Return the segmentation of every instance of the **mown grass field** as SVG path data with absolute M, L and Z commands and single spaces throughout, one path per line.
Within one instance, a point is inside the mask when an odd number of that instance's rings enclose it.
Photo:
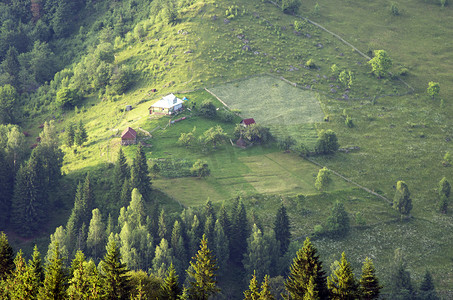
M 198 1 L 181 14 L 178 24 L 171 27 L 149 21 L 146 26 L 146 37 L 140 40 L 124 37 L 116 46 L 116 62 L 133 65 L 136 76 L 136 85 L 116 101 L 100 101 L 93 95 L 75 112 L 49 112 L 27 122 L 25 126 L 36 138 L 39 124 L 55 115 L 57 130 L 61 130 L 69 123 L 83 119 L 89 134 L 88 144 L 76 150 L 65 148 L 64 171 L 69 179 L 80 178 L 87 171 L 93 174 L 100 187 L 100 203 L 107 203 L 111 165 L 115 161 L 119 146 L 118 133 L 128 126 L 149 131 L 168 125 L 169 117 L 149 118 L 147 107 L 167 93 L 194 89 L 206 86 L 225 100 L 229 97 L 235 101 L 248 94 L 247 81 L 224 88 L 231 96 L 221 95 L 223 83 L 253 75 L 267 73 L 287 78 L 301 86 L 318 92 L 322 112 L 330 118 L 330 122 L 293 124 L 289 122 L 274 130 L 278 136 L 291 135 L 309 144 L 314 142 L 315 130 L 332 129 L 337 133 L 341 147 L 358 146 L 358 151 L 314 158 L 318 162 L 391 199 L 397 180 L 405 180 L 411 191 L 414 205 L 413 218 L 402 223 L 393 209 L 383 201 L 336 179 L 327 193 L 318 194 L 313 187 L 317 167 L 292 154 L 282 153 L 274 147 L 257 147 L 243 151 L 226 145 L 207 153 L 175 145 L 181 132 L 189 132 L 196 126 L 196 135 L 219 123 L 229 134 L 235 125 L 193 117 L 162 130 L 152 131 L 153 138 L 145 141 L 153 146 L 146 149 L 148 158 L 168 158 L 205 159 L 211 168 L 213 174 L 207 179 L 186 178 L 166 179 L 158 177 L 153 180 L 154 187 L 168 194 L 172 199 L 162 196 L 161 201 L 173 211 L 180 209 L 178 202 L 187 206 L 203 204 L 208 197 L 218 204 L 240 195 L 251 210 L 255 210 L 265 224 L 271 224 L 277 207 L 281 201 L 288 205 L 295 238 L 310 235 L 315 227 L 328 217 L 330 207 L 335 200 L 343 201 L 351 217 L 361 211 L 367 226 L 354 226 L 351 233 L 343 240 L 319 239 L 315 241 L 327 268 L 344 250 L 357 271 L 364 256 L 371 256 L 382 276 L 387 271 L 396 248 L 403 249 L 413 278 L 418 282 L 427 267 L 431 271 L 440 290 L 448 290 L 453 283 L 451 278 L 453 253 L 452 214 L 440 215 L 436 212 L 436 189 L 438 181 L 445 175 L 452 182 L 451 168 L 443 167 L 441 161 L 446 151 L 452 151 L 453 128 L 451 118 L 451 55 L 452 9 L 449 5 L 443 9 L 431 2 L 400 0 L 401 16 L 391 16 L 387 1 L 366 2 L 326 0 L 320 3 L 319 14 L 311 13 L 316 1 L 303 1 L 300 12 L 343 36 L 364 51 L 386 49 L 394 61 L 393 72 L 404 66 L 410 71 L 404 78 L 416 89 L 416 94 L 402 97 L 381 97 L 372 102 L 374 96 L 408 92 L 407 86 L 389 78 L 378 79 L 372 76 L 365 59 L 327 33 L 307 24 L 298 36 L 291 26 L 297 18 L 283 14 L 271 4 L 258 1 Z M 330 66 L 335 63 L 342 70 L 351 70 L 355 75 L 354 83 L 349 92 L 332 78 Z M 258 83 L 260 95 L 301 92 L 280 82 Z M 440 81 L 444 107 L 440 107 L 440 100 L 431 100 L 424 93 L 429 80 Z M 54 225 L 66 222 L 61 216 L 68 215 L 72 205 L 69 185 Z M 209 98 L 221 107 L 210 94 L 200 91 L 178 94 L 198 103 Z M 224 20 L 225 8 L 237 3 L 244 12 L 226 24 Z M 316 121 L 320 111 L 312 105 L 299 113 Z M 252 100 L 239 104 L 243 114 L 254 107 Z M 355 126 L 349 129 L 344 123 L 345 115 L 352 117 Z M 129 160 L 133 157 L 136 146 L 124 147 Z M 304 65 L 308 59 L 313 59 L 318 68 L 306 69 Z M 260 106 L 261 111 L 251 116 L 259 120 L 266 105 Z M 126 114 L 122 111 L 127 103 L 135 108 Z M 310 92 L 304 92 L 304 99 L 315 100 Z M 304 200 L 298 202 L 297 194 L 307 195 Z M 150 93 L 151 88 L 158 88 L 157 94 Z M 251 51 L 242 50 L 247 44 Z

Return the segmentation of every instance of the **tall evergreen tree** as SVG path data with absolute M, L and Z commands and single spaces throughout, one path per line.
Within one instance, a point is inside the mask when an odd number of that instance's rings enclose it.
M 287 299 L 302 299 L 307 292 L 309 284 L 310 277 L 314 277 L 315 291 L 318 293 L 319 299 L 328 299 L 328 292 L 326 279 L 326 275 L 322 268 L 322 264 L 317 253 L 317 249 L 314 247 L 309 238 L 304 241 L 304 246 L 297 253 L 290 268 L 290 273 L 285 283 L 285 286 L 288 293 Z
M 308 284 L 306 294 L 305 292 L 303 300 L 318 300 L 320 299 L 318 293 L 318 292 L 316 289 L 315 282 L 313 276 L 310 276 L 309 282 Z
M 271 291 L 269 280 L 269 275 L 266 275 L 264 278 L 263 283 L 262 281 L 261 289 L 259 297 L 260 300 L 275 300 L 275 298 Z
M 283 202 L 277 212 L 276 217 L 274 224 L 274 229 L 275 235 L 277 239 L 280 243 L 280 256 L 284 255 L 288 249 L 291 237 L 289 219 L 286 210 L 285 205 L 284 207 Z
M 439 299 L 436 293 L 434 283 L 431 274 L 427 269 L 425 273 L 424 277 L 421 283 L 419 292 L 418 299 L 423 300 L 437 300 Z
M 75 131 L 74 140 L 74 142 L 77 146 L 81 146 L 86 142 L 88 137 L 87 132 L 82 121 L 83 120 L 80 120 Z
M 15 265 L 15 269 L 11 276 L 7 281 L 7 282 L 9 297 L 8 299 L 15 300 L 31 300 L 36 299 L 36 294 L 38 289 L 37 280 L 33 279 L 34 274 L 30 272 L 27 266 L 21 250 L 20 250 L 16 256 L 14 261 Z
M 89 296 L 90 288 L 90 283 L 88 277 L 86 273 L 87 271 L 85 266 L 86 262 L 85 256 L 82 251 L 78 250 L 71 264 L 69 285 L 67 291 L 68 296 L 72 299 L 85 299 Z
M 327 280 L 328 287 L 331 295 L 331 299 L 338 300 L 353 300 L 359 298 L 358 285 L 355 279 L 350 263 L 346 260 L 345 253 L 343 252 L 338 266 Z
M 264 277 L 264 275 L 269 273 L 271 267 L 272 259 L 270 254 L 269 247 L 263 237 L 261 230 L 254 224 L 252 229 L 252 233 L 247 241 L 247 252 L 244 256 L 243 265 L 248 274 L 251 274 L 252 271 L 256 273 L 258 280 L 262 280 Z
M 328 234 L 332 236 L 345 236 L 349 232 L 350 226 L 350 220 L 348 215 L 344 207 L 343 203 L 336 201 L 333 207 L 330 215 L 327 220 L 325 225 L 325 229 Z
M 232 224 L 230 252 L 230 256 L 232 260 L 238 263 L 242 260 L 243 256 L 247 249 L 247 239 L 250 233 L 246 210 L 244 205 L 242 201 L 239 201 L 238 205 L 233 209 L 232 214 Z
M 212 205 L 212 203 L 209 198 L 208 199 L 204 207 L 203 213 L 204 221 L 205 221 L 210 217 L 212 218 L 213 222 L 212 224 L 214 224 L 216 220 L 215 210 L 214 209 Z
M 187 271 L 190 278 L 189 298 L 197 300 L 207 300 L 211 296 L 217 294 L 220 290 L 217 286 L 217 282 L 215 279 L 217 269 L 216 261 L 209 248 L 208 247 L 205 235 L 203 235 L 200 246 L 200 249 L 190 263 L 191 267 Z
M 134 228 L 139 227 L 137 226 L 145 225 L 146 212 L 145 208 L 145 204 L 143 200 L 143 198 L 138 189 L 134 188 L 132 191 L 130 204 L 127 208 L 127 219 L 129 223 L 133 225 Z
M 101 248 L 105 243 L 105 236 L 106 232 L 104 223 L 102 221 L 100 210 L 97 208 L 92 211 L 92 216 L 89 227 L 88 231 L 87 242 L 87 247 L 94 258 L 99 257 Z
M 179 297 L 180 292 L 181 294 L 181 290 L 179 287 L 178 281 L 178 277 L 172 263 L 170 266 L 167 273 L 168 273 L 167 277 L 164 280 L 161 286 L 161 298 L 159 299 L 166 300 L 177 300 Z
M 159 245 L 156 246 L 154 258 L 152 262 L 153 266 L 153 271 L 155 275 L 163 279 L 165 276 L 165 274 L 173 262 L 174 258 L 173 257 L 173 249 L 170 248 L 166 239 L 162 239 Z
M 380 291 L 382 288 L 379 283 L 373 263 L 371 259 L 367 257 L 364 262 L 362 268 L 362 274 L 360 280 L 360 289 L 361 299 L 367 300 L 378 299 L 379 297 Z
M 249 289 L 243 292 L 244 296 L 244 300 L 258 300 L 260 296 L 259 289 L 259 283 L 256 278 L 256 274 L 254 271 L 253 274 L 249 284 Z
M 163 208 L 159 216 L 158 225 L 158 235 L 160 239 L 166 239 L 167 237 L 167 225 L 166 223 L 165 212 Z
M 397 184 L 395 193 L 393 201 L 393 208 L 397 210 L 401 215 L 401 217 L 404 215 L 409 215 L 412 208 L 412 199 L 411 199 L 409 190 L 407 184 L 403 181 L 398 181 Z
M 448 205 L 448 199 L 450 194 L 451 188 L 451 186 L 447 180 L 444 176 L 439 183 L 438 189 L 439 201 L 439 208 L 440 212 L 445 214 L 447 213 Z
M 21 167 L 16 177 L 16 182 L 14 191 L 13 206 L 13 213 L 12 217 L 18 232 L 23 235 L 27 236 L 33 233 L 42 225 L 44 218 L 44 212 L 47 208 L 47 196 L 45 192 L 45 186 L 43 180 L 43 168 L 41 160 L 32 154 L 27 164 Z
M 230 237 L 231 227 L 231 222 L 229 217 L 224 203 L 222 203 L 222 205 L 218 214 L 218 220 L 223 230 L 225 235 L 227 236 L 229 241 L 231 242 L 229 238 Z
M 5 57 L 4 61 L 2 63 L 3 70 L 7 73 L 8 73 L 10 78 L 8 83 L 10 84 L 17 89 L 19 88 L 19 79 L 20 63 L 18 59 L 19 54 L 14 46 L 11 46 L 8 50 Z
M 12 202 L 11 201 L 13 189 L 13 181 L 14 175 L 8 166 L 3 149 L 0 149 L 0 190 L 2 191 L 0 194 L 0 228 L 5 228 L 9 223 Z
M 131 184 L 132 188 L 137 188 L 140 192 L 146 201 L 149 201 L 151 196 L 151 184 L 149 176 L 149 172 L 145 153 L 144 152 L 143 148 L 140 143 L 137 148 L 136 156 L 134 158 L 131 170 Z
M 128 270 L 125 264 L 121 262 L 121 255 L 114 238 L 110 238 L 106 248 L 106 253 L 101 263 L 101 269 L 102 295 L 107 299 L 124 299 L 129 296 L 130 286 L 130 280 L 127 274 Z
M 407 270 L 406 263 L 403 257 L 401 249 L 396 249 L 395 252 L 394 262 L 393 263 L 390 270 L 389 282 L 390 294 L 391 299 L 406 300 L 413 299 L 415 295 L 414 294 L 414 289 L 411 282 L 411 276 L 409 271 Z
M 125 207 L 130 203 L 131 199 L 131 194 L 132 190 L 131 186 L 130 181 L 129 179 L 125 179 L 122 185 L 121 190 L 120 199 L 119 204 L 124 206 Z
M 71 147 L 74 145 L 75 135 L 75 133 L 74 124 L 70 123 L 66 128 L 65 133 L 65 142 L 66 146 Z
M 222 225 L 218 219 L 215 224 L 214 235 L 213 252 L 217 260 L 218 265 L 219 269 L 219 275 L 223 274 L 227 268 L 227 263 L 229 259 L 229 242 L 227 237 L 224 232 Z
M 121 193 L 124 183 L 124 181 L 130 177 L 130 170 L 125 156 L 124 153 L 120 147 L 120 149 L 118 155 L 117 161 L 115 165 L 114 174 L 114 188 L 116 196 L 118 200 L 121 200 Z
M 28 266 L 29 270 L 33 275 L 33 277 L 36 281 L 36 286 L 40 286 L 44 280 L 44 270 L 43 266 L 40 251 L 39 253 L 38 248 L 35 244 L 33 251 L 32 257 L 28 262 Z
M 65 299 L 65 295 L 67 283 L 67 276 L 66 276 L 63 264 L 63 259 L 60 252 L 58 243 L 56 243 L 54 249 L 53 254 L 49 262 L 46 266 L 45 276 L 43 286 L 39 289 L 38 300 L 43 300 L 52 299 L 56 300 L 61 299 L 61 300 Z
M 5 280 L 9 274 L 13 271 L 15 265 L 14 262 L 14 253 L 12 248 L 9 243 L 8 239 L 5 233 L 1 231 L 0 236 L 0 281 Z
M 204 226 L 204 230 L 203 232 L 208 240 L 214 241 L 214 227 L 215 225 L 214 220 L 212 216 L 209 216 L 205 221 Z

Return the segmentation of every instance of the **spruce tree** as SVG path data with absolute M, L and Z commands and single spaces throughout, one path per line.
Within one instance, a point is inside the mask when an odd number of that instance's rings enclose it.
M 403 216 L 404 215 L 409 215 L 412 208 L 412 199 L 411 199 L 409 190 L 407 184 L 403 181 L 398 181 L 397 184 L 395 193 L 393 201 L 393 208 L 397 210 L 401 215 L 402 218 Z
M 367 257 L 364 262 L 362 268 L 362 274 L 360 280 L 360 289 L 361 299 L 367 300 L 378 299 L 379 297 L 380 291 L 382 288 L 379 283 L 373 263 L 371 259 Z
M 131 289 L 129 276 L 127 274 L 128 270 L 125 264 L 121 262 L 121 257 L 120 252 L 114 239 L 109 237 L 109 241 L 106 248 L 106 253 L 101 263 L 101 270 L 102 294 L 104 298 L 111 299 L 123 299 L 128 297 L 130 289 Z
M 263 283 L 262 281 L 261 289 L 259 297 L 260 300 L 275 300 L 275 298 L 271 291 L 269 280 L 270 281 L 269 275 L 266 275 L 264 278 Z
M 159 245 L 157 245 L 155 251 L 155 255 L 152 261 L 153 269 L 154 274 L 159 277 L 163 279 L 165 276 L 165 274 L 173 262 L 174 259 L 173 254 L 173 249 L 170 248 L 166 239 L 162 239 Z
M 284 255 L 288 249 L 291 237 L 289 219 L 286 210 L 285 205 L 284 207 L 283 202 L 277 212 L 276 217 L 274 224 L 274 229 L 275 235 L 277 239 L 280 243 L 280 256 Z
M 137 188 L 144 198 L 145 202 L 151 200 L 151 184 L 149 176 L 149 172 L 145 153 L 144 152 L 143 148 L 140 143 L 137 148 L 136 156 L 134 158 L 131 170 L 131 184 L 132 188 Z
M 290 273 L 285 283 L 285 286 L 288 293 L 287 299 L 303 299 L 308 290 L 310 277 L 314 278 L 315 289 L 320 299 L 328 299 L 328 292 L 326 279 L 326 275 L 322 268 L 322 263 L 317 254 L 317 250 L 313 245 L 308 237 L 304 242 L 304 246 L 297 253 L 290 268 Z
M 132 191 L 130 181 L 129 179 L 125 179 L 122 185 L 121 190 L 120 199 L 119 204 L 125 207 L 130 203 L 131 199 L 131 193 Z
M 29 270 L 33 275 L 34 273 L 33 277 L 36 281 L 37 286 L 41 285 L 44 280 L 44 270 L 43 266 L 40 251 L 39 253 L 38 248 L 35 244 L 33 251 L 32 257 L 28 262 L 28 266 Z
M 133 225 L 133 228 L 135 228 L 145 224 L 146 213 L 145 206 L 145 202 L 144 204 L 143 198 L 138 189 L 134 188 L 132 191 L 130 204 L 127 208 L 127 219 L 129 223 Z
M 70 273 L 69 286 L 67 290 L 68 296 L 72 299 L 85 299 L 88 295 L 90 289 L 90 285 L 87 274 L 86 275 L 86 270 L 85 266 L 86 262 L 85 256 L 82 251 L 78 250 L 71 264 Z
M 229 217 L 224 203 L 222 203 L 222 205 L 218 214 L 218 220 L 223 230 L 225 235 L 227 236 L 229 241 L 231 242 L 229 238 L 230 237 L 231 227 L 231 222 Z
M 214 241 L 214 228 L 215 224 L 212 216 L 209 216 L 206 220 L 204 225 L 204 229 L 203 232 L 208 240 Z
M 443 177 L 440 181 L 439 183 L 438 190 L 439 196 L 445 195 L 448 198 L 450 194 L 451 189 L 451 185 L 450 184 L 446 178 L 447 177 Z
M 427 269 L 423 278 L 423 281 L 421 282 L 419 294 L 417 299 L 424 300 L 435 300 L 439 299 L 436 293 L 434 283 L 431 275 L 429 271 Z
M 0 281 L 5 280 L 9 274 L 13 271 L 15 266 L 14 261 L 14 253 L 12 248 L 9 243 L 8 239 L 5 233 L 1 231 L 0 236 Z
M 215 280 L 217 268 L 216 261 L 209 248 L 208 247 L 205 235 L 203 235 L 200 246 L 200 249 L 190 263 L 191 267 L 187 271 L 190 278 L 189 298 L 197 300 L 208 300 L 209 297 L 217 294 L 220 290 L 217 286 L 217 281 Z
M 9 223 L 12 202 L 11 201 L 13 194 L 12 195 L 14 185 L 13 180 L 14 175 L 9 168 L 6 160 L 4 151 L 0 148 L 0 192 L 1 190 L 0 197 L 0 228 L 6 228 Z
M 14 300 L 31 300 L 36 299 L 36 295 L 38 288 L 37 280 L 34 279 L 34 273 L 30 272 L 27 266 L 21 249 L 16 256 L 14 261 L 15 265 L 15 270 L 8 279 L 6 284 L 8 292 L 9 299 Z
M 258 280 L 261 280 L 265 274 L 269 273 L 270 268 L 272 260 L 270 256 L 269 250 L 269 246 L 264 239 L 261 230 L 254 224 L 252 229 L 252 233 L 247 241 L 247 251 L 244 257 L 243 263 L 244 267 L 248 274 L 251 274 L 252 271 L 256 273 Z
M 75 131 L 74 126 L 71 122 L 66 128 L 65 133 L 65 138 L 64 143 L 65 141 L 66 146 L 71 147 L 74 145 L 75 135 Z
M 165 215 L 165 211 L 163 208 L 159 216 L 158 225 L 158 235 L 160 239 L 166 239 L 167 237 L 167 227 Z
M 216 218 L 215 211 L 212 205 L 212 203 L 209 198 L 208 199 L 204 207 L 203 216 L 204 214 L 204 218 L 205 222 L 210 216 L 214 224 L 216 220 Z
M 227 263 L 229 259 L 229 242 L 227 237 L 224 232 L 222 225 L 218 219 L 215 224 L 214 235 L 214 242 L 213 253 L 217 259 L 219 270 L 219 275 L 223 275 L 227 268 Z
M 106 232 L 104 223 L 102 221 L 100 210 L 97 208 L 92 211 L 92 216 L 89 227 L 88 231 L 87 242 L 87 247 L 91 253 L 92 257 L 96 258 L 100 256 L 100 252 L 101 248 L 105 243 L 105 236 Z
M 242 201 L 239 201 L 237 205 L 233 210 L 232 215 L 232 224 L 230 252 L 230 256 L 234 262 L 238 263 L 242 261 L 243 256 L 247 249 L 247 239 L 250 233 L 246 210 L 244 205 Z
M 390 269 L 389 281 L 387 285 L 390 289 L 390 299 L 413 299 L 415 295 L 414 294 L 414 289 L 411 282 L 411 277 L 410 273 L 407 269 L 406 263 L 403 257 L 401 249 L 397 248 L 395 251 L 394 261 Z
M 178 282 L 178 277 L 172 263 L 170 266 L 167 273 L 168 273 L 167 277 L 164 280 L 161 286 L 161 298 L 159 299 L 166 300 L 176 300 L 180 297 L 178 297 L 181 292 Z
M 52 299 L 56 300 L 61 299 L 61 300 L 65 299 L 67 280 L 63 264 L 63 259 L 60 252 L 58 243 L 56 243 L 51 257 L 48 264 L 46 265 L 45 276 L 43 286 L 39 289 L 38 300 L 43 300 Z
M 257 281 L 255 272 L 253 272 L 253 274 L 249 284 L 249 289 L 243 292 L 244 296 L 244 300 L 258 300 L 260 296 L 259 289 L 259 284 Z
M 129 179 L 130 175 L 130 170 L 125 156 L 121 148 L 120 148 L 117 161 L 115 165 L 114 174 L 114 185 L 115 197 L 119 200 L 121 200 L 121 194 L 124 183 L 126 179 Z M 127 205 L 125 202 L 123 205 Z
M 327 282 L 328 286 L 331 296 L 330 298 L 336 300 L 353 300 L 359 298 L 358 285 L 355 279 L 350 263 L 346 259 L 345 254 L 343 251 L 342 256 L 337 268 L 333 272 L 329 278 L 328 276 Z
M 331 213 L 326 222 L 325 227 L 326 232 L 330 235 L 335 237 L 340 236 L 345 236 L 349 232 L 350 226 L 350 220 L 348 215 L 344 207 L 343 203 L 336 201 L 332 209 Z
M 87 132 L 82 121 L 83 120 L 80 120 L 75 131 L 74 139 L 74 143 L 78 146 L 82 146 L 87 140 L 88 137 Z

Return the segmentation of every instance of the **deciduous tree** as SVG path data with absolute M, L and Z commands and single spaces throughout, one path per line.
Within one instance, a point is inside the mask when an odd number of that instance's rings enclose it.
M 407 184 L 403 181 L 398 181 L 397 184 L 395 193 L 393 201 L 393 208 L 397 210 L 401 215 L 401 216 L 405 215 L 409 215 L 412 208 L 412 199 L 411 199 L 409 190 Z
M 428 84 L 427 90 L 427 94 L 433 99 L 439 95 L 440 91 L 440 84 L 437 82 L 432 82 L 431 80 Z
M 329 129 L 327 130 L 321 130 L 319 133 L 318 138 L 316 142 L 315 149 L 316 153 L 321 154 L 330 154 L 334 153 L 338 150 L 339 146 L 337 137 L 334 131 L 333 131 Z
M 374 57 L 367 63 L 371 65 L 372 71 L 378 78 L 380 78 L 386 74 L 388 72 L 392 65 L 392 61 L 391 59 L 385 50 L 375 50 L 374 53 Z

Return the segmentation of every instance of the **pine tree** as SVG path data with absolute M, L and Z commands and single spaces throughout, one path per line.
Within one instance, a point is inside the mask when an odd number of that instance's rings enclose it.
M 212 216 L 209 216 L 206 220 L 204 225 L 204 229 L 203 233 L 205 234 L 207 239 L 213 241 L 214 241 L 214 228 L 215 224 L 213 219 Z
M 15 270 L 8 279 L 6 283 L 8 292 L 9 299 L 14 300 L 29 300 L 36 299 L 36 294 L 38 289 L 37 280 L 34 279 L 34 274 L 29 270 L 27 266 L 21 249 L 16 256 L 14 261 L 15 265 Z
M 6 228 L 9 223 L 12 201 L 11 203 L 13 189 L 14 185 L 13 180 L 14 175 L 9 168 L 6 160 L 4 151 L 1 148 L 0 153 L 0 191 L 2 191 L 0 194 L 0 228 Z
M 359 298 L 358 285 L 354 277 L 350 263 L 346 259 L 344 251 L 342 254 L 341 260 L 338 265 L 338 266 L 327 280 L 328 287 L 331 295 L 331 299 L 338 300 L 351 300 Z
M 159 245 L 156 246 L 154 259 L 153 259 L 152 263 L 153 267 L 153 271 L 155 275 L 163 279 L 165 276 L 166 271 L 168 270 L 170 266 L 173 262 L 173 249 L 170 248 L 166 239 L 162 239 Z
M 289 219 L 286 210 L 285 205 L 284 207 L 283 202 L 277 212 L 276 217 L 274 224 L 274 229 L 275 235 L 277 239 L 280 243 L 280 256 L 284 255 L 288 249 L 291 237 Z
M 215 279 L 215 273 L 217 270 L 216 261 L 214 257 L 208 247 L 205 235 L 203 235 L 200 246 L 200 249 L 196 255 L 190 263 L 192 270 L 189 268 L 187 272 L 190 278 L 189 296 L 191 299 L 202 300 L 207 300 L 211 296 L 216 294 L 221 290 L 217 287 L 217 283 Z
M 126 179 L 129 179 L 130 175 L 130 170 L 125 156 L 121 148 L 120 149 L 118 154 L 118 158 L 115 166 L 114 173 L 114 188 L 116 196 L 118 200 L 121 200 L 121 193 L 124 183 Z M 126 203 L 123 205 L 127 205 Z
M 38 252 L 38 248 L 35 244 L 33 251 L 32 257 L 28 262 L 28 267 L 31 273 L 34 274 L 33 277 L 36 281 L 37 286 L 41 285 L 44 280 L 44 269 L 42 264 L 41 255 L 39 251 Z
M 231 230 L 231 223 L 225 206 L 223 202 L 222 205 L 218 214 L 218 219 L 217 219 L 222 227 L 223 230 L 225 235 L 229 238 Z
M 98 251 L 105 242 L 105 226 L 102 220 L 100 211 L 97 207 L 96 209 L 92 210 L 92 216 L 89 227 L 88 231 L 87 242 L 87 247 L 94 258 L 97 258 L 100 254 Z
M 127 274 L 128 270 L 125 264 L 121 262 L 121 255 L 116 243 L 113 238 L 109 238 L 109 241 L 106 248 L 106 253 L 102 262 L 101 263 L 101 270 L 102 294 L 104 298 L 111 299 L 122 299 L 128 297 L 130 289 L 129 277 Z
M 166 239 L 167 237 L 167 226 L 165 216 L 165 212 L 163 208 L 159 216 L 158 225 L 158 235 L 160 239 Z
M 397 248 L 395 252 L 394 262 L 390 270 L 389 280 L 389 284 L 387 285 L 390 289 L 390 299 L 413 299 L 415 295 L 414 294 L 414 290 L 411 281 L 411 276 L 409 271 L 407 271 L 406 263 L 403 257 L 401 249 Z
M 258 300 L 260 296 L 259 291 L 259 284 L 257 281 L 255 272 L 253 272 L 253 274 L 249 284 L 249 289 L 243 292 L 244 296 L 244 300 Z
M 204 207 L 203 216 L 204 214 L 204 218 L 205 222 L 210 216 L 214 224 L 216 220 L 216 217 L 214 209 L 212 205 L 212 203 L 209 198 L 208 199 Z
M 318 293 L 318 292 L 316 289 L 315 282 L 313 276 L 310 276 L 309 282 L 307 287 L 307 291 L 304 295 L 304 296 L 303 300 L 318 300 L 320 299 Z
M 80 120 L 75 131 L 74 138 L 74 143 L 78 146 L 82 146 L 87 140 L 88 136 L 85 128 L 83 122 L 82 124 L 82 120 Z
M 241 262 L 243 255 L 247 249 L 247 239 L 249 235 L 249 227 L 246 210 L 244 205 L 242 201 L 239 202 L 232 212 L 232 224 L 230 252 L 230 258 L 237 263 Z
M 172 263 L 170 266 L 167 273 L 168 273 L 167 277 L 164 280 L 161 286 L 161 299 L 166 300 L 177 300 L 179 295 L 181 292 L 178 282 L 178 277 Z
M 13 271 L 15 266 L 14 261 L 14 253 L 12 248 L 9 243 L 8 239 L 5 233 L 1 231 L 0 236 L 0 281 L 6 279 L 9 274 Z
M 125 179 L 122 185 L 121 190 L 120 199 L 119 204 L 125 207 L 130 203 L 131 199 L 131 193 L 132 191 L 130 181 L 129 179 Z
M 86 262 L 85 256 L 82 251 L 78 250 L 71 264 L 70 273 L 69 286 L 67 292 L 68 296 L 72 299 L 84 299 L 84 297 L 88 296 L 89 290 L 90 285 L 88 279 L 85 266 Z
M 133 228 L 135 228 L 145 224 L 146 212 L 145 208 L 145 204 L 142 196 L 138 190 L 138 189 L 134 188 L 132 191 L 130 204 L 127 208 L 127 219 L 129 223 L 133 225 Z
M 63 259 L 60 252 L 58 241 L 55 245 L 53 252 L 48 264 L 46 266 L 45 276 L 43 286 L 39 289 L 38 300 L 42 300 L 53 299 L 57 300 L 60 299 L 65 299 L 65 296 L 67 281 L 63 264 Z
M 272 261 L 270 255 L 269 251 L 269 247 L 263 237 L 261 230 L 254 224 L 252 229 L 252 233 L 247 241 L 247 251 L 244 257 L 243 263 L 244 267 L 248 274 L 251 274 L 252 271 L 257 274 L 258 280 L 261 280 L 265 274 L 269 273 Z
M 439 299 L 436 293 L 434 283 L 431 275 L 429 271 L 427 270 L 426 269 L 425 274 L 423 280 L 421 283 L 420 287 L 420 291 L 417 299 L 424 300 L 435 300 Z
M 261 289 L 259 297 L 260 300 L 275 300 L 275 298 L 271 292 L 270 290 L 270 286 L 269 279 L 270 281 L 269 275 L 266 275 L 264 278 L 263 283 L 262 281 Z
M 285 286 L 288 293 L 287 299 L 303 299 L 304 295 L 307 293 L 310 279 L 310 277 L 314 277 L 315 289 L 320 299 L 328 299 L 328 293 L 325 273 L 322 269 L 322 264 L 317 253 L 317 249 L 312 244 L 308 237 L 304 242 L 304 246 L 297 253 L 290 268 L 290 273 L 285 283 Z
M 410 197 L 410 193 L 407 184 L 403 181 L 398 181 L 397 184 L 396 190 L 393 202 L 393 208 L 397 210 L 401 215 L 401 217 L 404 215 L 409 215 L 412 208 L 412 201 Z
M 214 242 L 213 253 L 217 259 L 219 270 L 219 275 L 223 274 L 226 271 L 227 263 L 229 259 L 229 242 L 227 237 L 225 234 L 219 219 L 215 222 L 214 237 Z
M 137 148 L 136 156 L 134 158 L 131 170 L 131 184 L 132 188 L 137 188 L 144 198 L 148 202 L 151 198 L 151 184 L 149 176 L 149 172 L 145 153 L 140 143 Z
M 65 133 L 65 142 L 66 146 L 71 147 L 74 145 L 75 135 L 75 133 L 74 124 L 70 123 L 66 128 Z
M 109 212 L 109 215 L 107 219 L 107 225 L 105 235 L 107 237 L 111 235 L 109 234 L 115 233 L 115 227 L 114 223 L 113 218 Z
M 8 49 L 5 58 L 2 64 L 5 73 L 8 73 L 10 77 L 9 84 L 10 84 L 17 89 L 19 88 L 19 77 L 20 63 L 18 59 L 19 54 L 14 46 L 13 46 Z
M 438 190 L 439 196 L 445 195 L 448 198 L 450 194 L 451 189 L 451 185 L 450 184 L 446 178 L 447 177 L 443 177 L 440 181 L 439 183 Z
M 364 262 L 362 268 L 362 273 L 360 281 L 360 289 L 361 299 L 368 300 L 374 299 L 378 299 L 382 286 L 380 286 L 379 281 L 375 273 L 376 273 L 372 260 L 367 257 Z

